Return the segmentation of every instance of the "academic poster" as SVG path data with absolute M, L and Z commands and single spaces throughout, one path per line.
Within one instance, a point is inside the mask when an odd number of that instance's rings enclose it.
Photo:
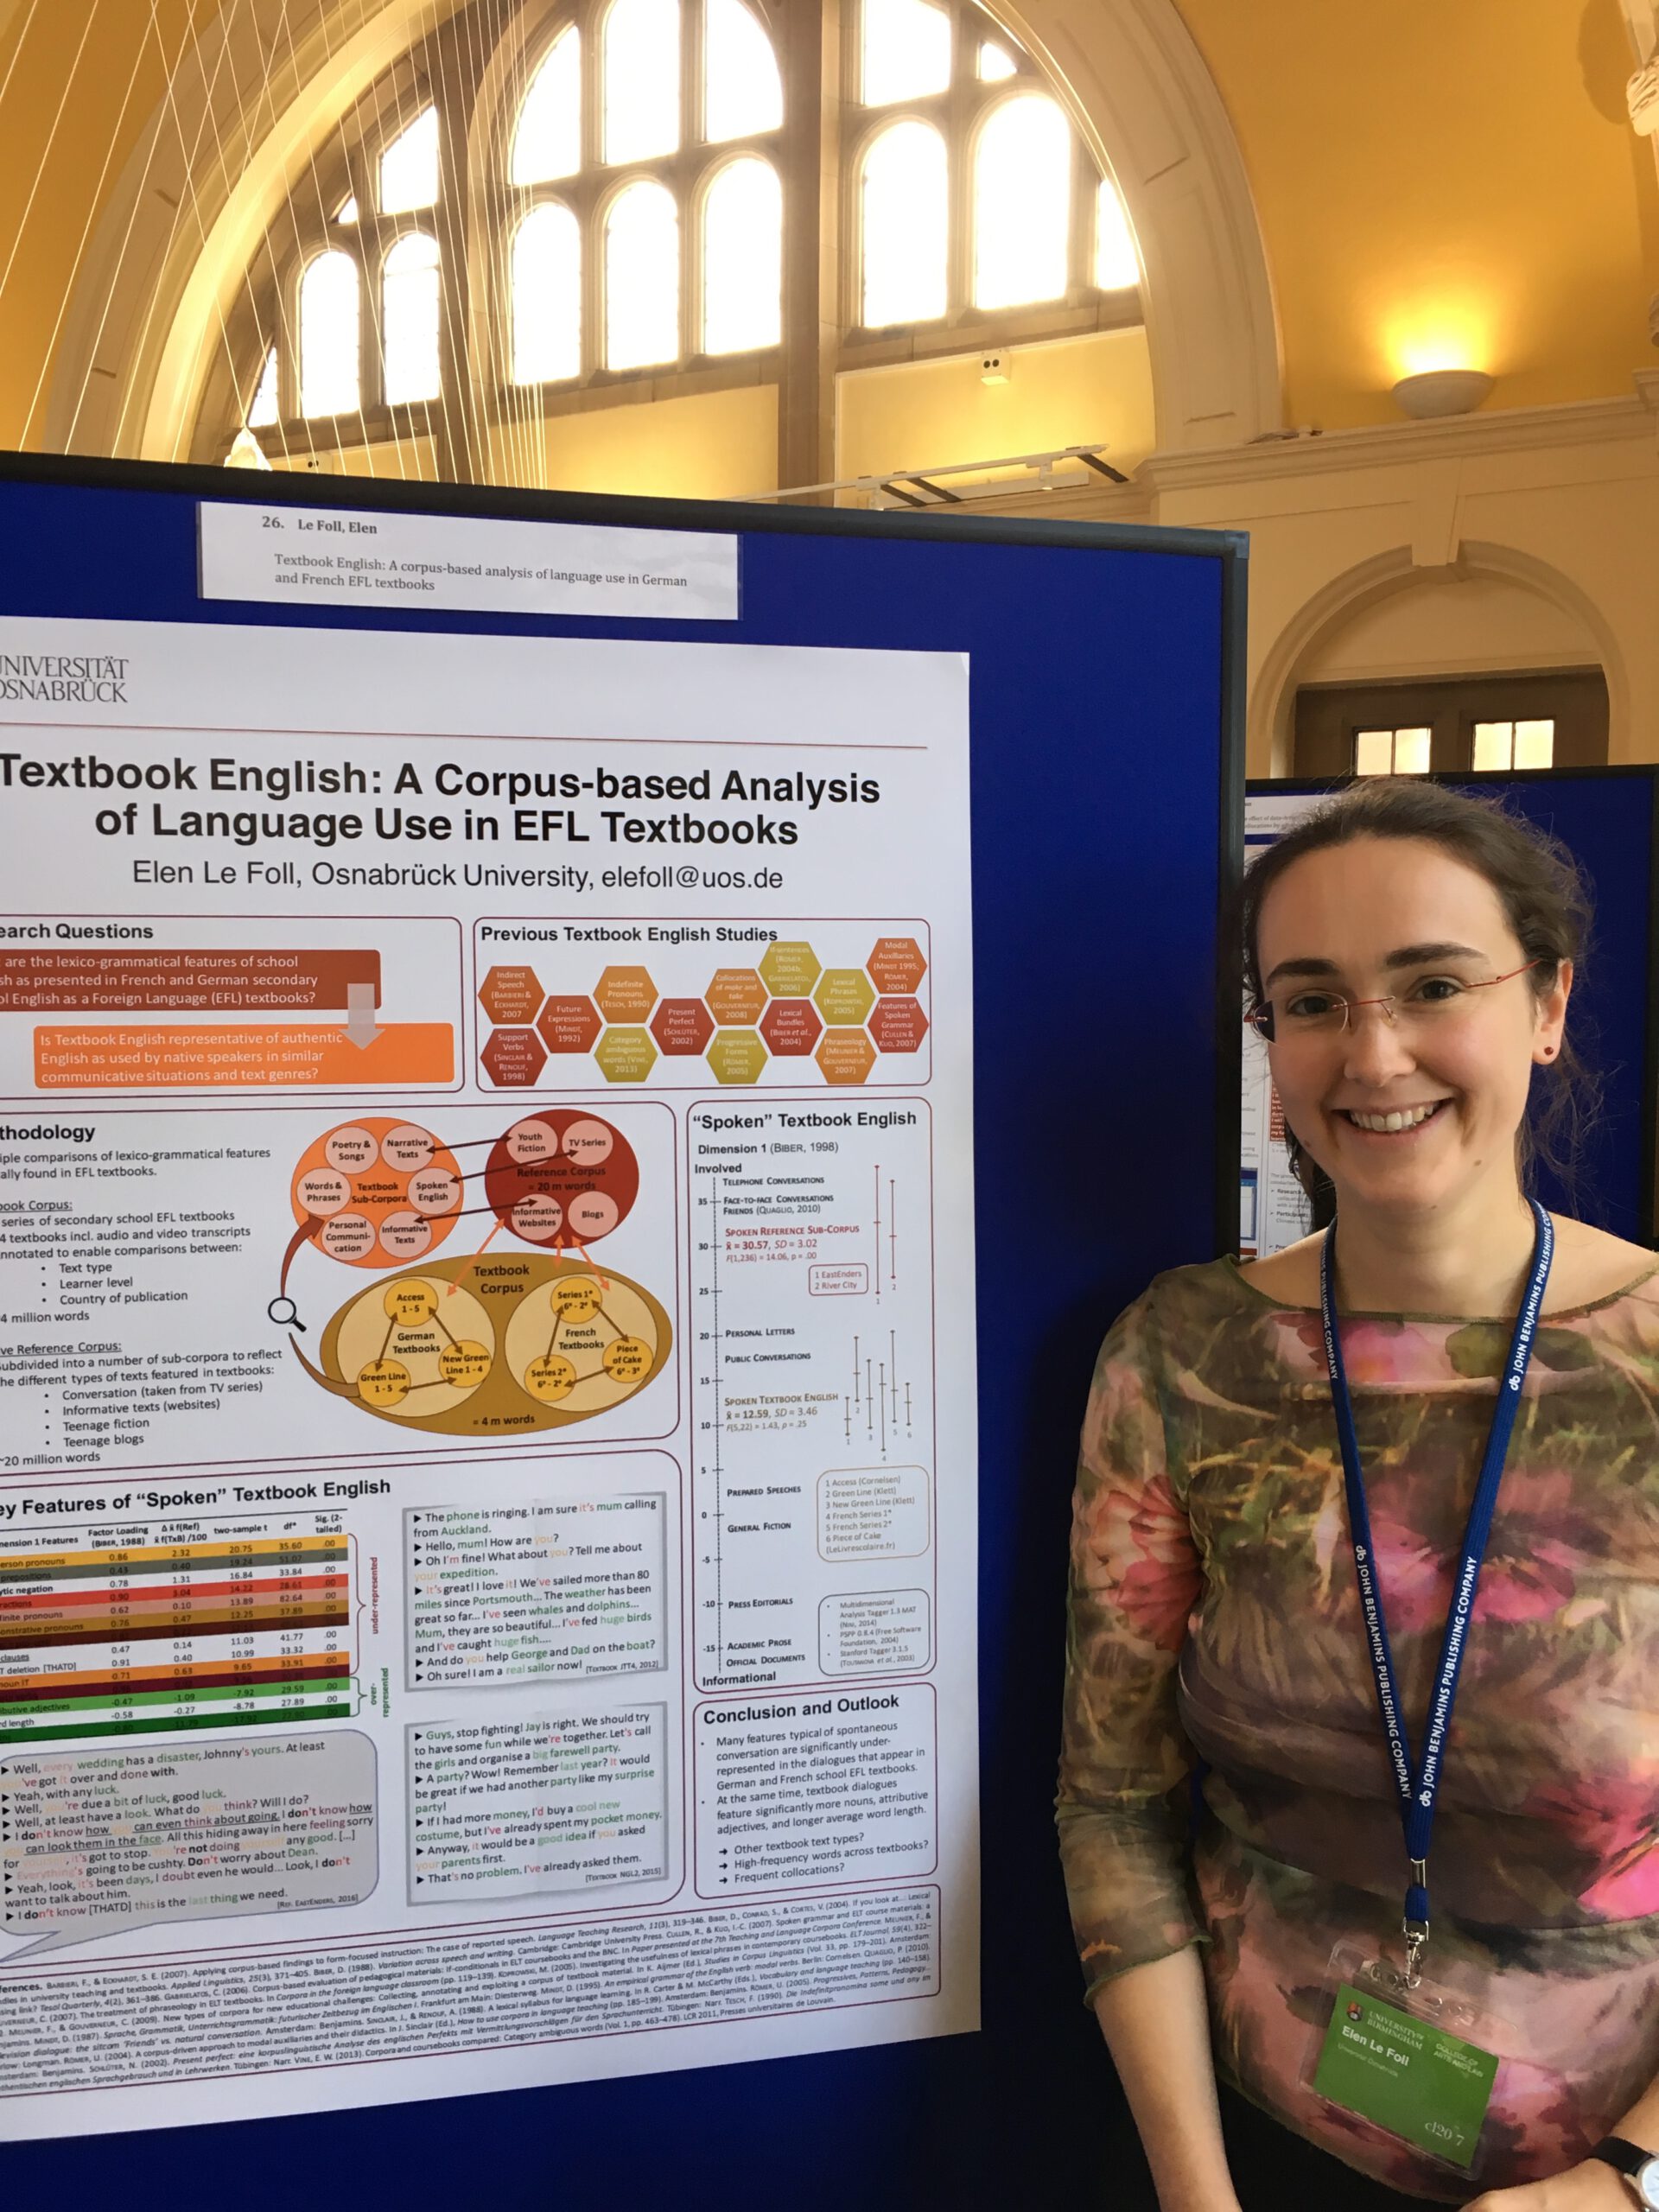
M 0 2133 L 19 2138 L 295 2113 L 874 2044 L 976 2025 L 974 1288 L 967 663 L 961 656 L 323 628 L 5 620 L 0 637 Z

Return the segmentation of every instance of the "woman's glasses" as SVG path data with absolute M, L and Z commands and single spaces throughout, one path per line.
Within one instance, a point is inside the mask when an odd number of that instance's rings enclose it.
M 1472 982 L 1444 974 L 1426 975 L 1396 994 L 1366 999 L 1351 999 L 1321 986 L 1287 983 L 1249 1008 L 1243 1018 L 1268 1042 L 1287 1042 L 1297 1038 L 1331 1034 L 1348 1030 L 1354 1010 L 1369 1006 L 1377 1007 L 1389 1025 L 1418 1032 L 1440 1024 L 1465 1005 L 1473 992 L 1497 986 L 1541 964 L 1535 959 L 1506 974 Z

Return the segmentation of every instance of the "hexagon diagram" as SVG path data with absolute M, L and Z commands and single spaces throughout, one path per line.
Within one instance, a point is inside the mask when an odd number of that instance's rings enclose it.
M 884 938 L 878 940 L 865 966 L 882 995 L 914 995 L 928 965 L 917 942 L 909 938 Z
M 772 1054 L 777 1057 L 805 1057 L 811 1052 L 823 1030 L 823 1023 L 810 1000 L 774 998 L 760 1022 L 760 1032 Z
M 861 1024 L 867 1020 L 877 995 L 865 970 L 854 969 L 830 969 L 823 971 L 812 996 L 827 1026 L 842 1027 Z
M 814 1057 L 827 1084 L 861 1084 L 867 1081 L 876 1058 L 876 1050 L 865 1029 L 827 1029 Z
M 504 1089 L 533 1086 L 547 1060 L 547 1052 L 541 1039 L 534 1030 L 494 1029 L 485 1045 L 480 1057 L 485 1071 L 494 1084 Z
M 809 996 L 820 974 L 822 966 L 810 944 L 801 941 L 780 941 L 771 945 L 759 963 L 759 973 L 774 998 L 804 998 Z
M 868 1031 L 879 1051 L 884 1053 L 912 1053 L 918 1051 L 930 1025 L 918 1000 L 911 997 L 882 998 L 869 1018 Z
M 607 966 L 603 971 L 592 995 L 606 1021 L 626 1024 L 643 1023 L 649 1015 L 658 995 L 647 969 L 639 966 Z
M 720 1026 L 753 1027 L 759 1020 L 767 1003 L 769 995 L 766 986 L 755 969 L 722 969 L 716 971 L 704 995 L 709 1010 Z
M 751 1084 L 758 1082 L 767 1057 L 766 1048 L 757 1032 L 752 1029 L 722 1029 L 717 1033 L 705 1058 L 717 1081 L 723 1084 Z
M 526 966 L 492 966 L 478 992 L 479 998 L 493 1024 L 505 1027 L 524 1026 L 533 1021 L 545 995 L 534 970 Z
M 550 1052 L 586 1054 L 592 1050 L 602 1026 L 600 1014 L 590 999 L 582 996 L 567 995 L 549 997 L 535 1025 Z
M 651 1032 L 663 1054 L 676 1057 L 702 1055 L 716 1027 L 713 1016 L 702 999 L 665 998 L 660 1001 L 650 1024 Z
M 649 1033 L 644 1027 L 620 1027 L 607 1029 L 594 1054 L 600 1070 L 608 1083 L 634 1083 L 645 1081 L 658 1055 Z

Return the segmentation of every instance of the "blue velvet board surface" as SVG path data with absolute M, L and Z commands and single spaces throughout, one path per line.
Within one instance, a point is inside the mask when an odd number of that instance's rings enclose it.
M 753 510 L 709 510 L 706 528 L 744 528 L 741 622 L 657 624 L 302 610 L 198 601 L 194 471 L 189 490 L 6 480 L 0 471 L 0 613 L 219 622 L 967 651 L 971 656 L 982 1520 L 981 1668 L 985 1950 L 982 2033 L 860 2051 L 274 2121 L 12 2146 L 0 2152 L 7 2202 L 112 2202 L 141 2212 L 203 2190 L 249 2212 L 308 2197 L 378 2208 L 588 2207 L 664 2200 L 681 2212 L 995 2206 L 1096 2200 L 1133 2143 L 1071 1958 L 1051 1827 L 1065 1535 L 1076 1430 L 1094 1350 L 1109 1319 L 1159 1268 L 1214 1255 L 1219 1187 L 1231 1204 L 1237 1130 L 1219 1120 L 1214 955 L 1225 815 L 1224 749 L 1243 780 L 1224 659 L 1224 540 L 1082 545 L 1003 542 L 991 525 L 956 537 L 752 528 Z M 652 525 L 670 513 L 625 501 L 586 504 L 579 518 Z M 334 479 L 293 494 L 311 504 L 363 503 Z M 282 477 L 260 480 L 260 497 L 287 496 Z
M 1553 1210 L 1577 1214 L 1636 1243 L 1654 1242 L 1652 1186 L 1656 1140 L 1651 1058 L 1655 1049 L 1656 928 L 1659 770 L 1635 768 L 1573 772 L 1570 770 L 1436 779 L 1479 798 L 1498 797 L 1508 809 L 1561 840 L 1586 876 L 1594 909 L 1593 931 L 1572 1000 L 1568 1035 L 1600 1083 L 1600 1108 L 1588 1128 L 1571 1187 L 1541 1166 L 1535 1178 L 1538 1196 Z M 1266 782 L 1249 786 L 1264 797 L 1331 786 Z

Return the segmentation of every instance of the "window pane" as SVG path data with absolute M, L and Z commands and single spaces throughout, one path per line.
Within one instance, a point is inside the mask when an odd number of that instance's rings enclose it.
M 1355 770 L 1357 775 L 1386 774 L 1391 772 L 1393 755 L 1393 732 L 1389 730 L 1360 730 L 1356 734 Z
M 1393 758 L 1395 773 L 1399 774 L 1427 774 L 1430 766 L 1431 730 L 1427 728 L 1398 728 L 1394 734 Z
M 781 83 L 772 42 L 749 9 L 739 0 L 708 0 L 705 24 L 704 135 L 711 143 L 768 131 L 780 127 L 784 115 Z
M 302 280 L 299 295 L 301 412 L 306 416 L 325 416 L 357 410 L 359 405 L 359 291 L 357 265 L 348 254 L 338 250 L 323 253 L 310 264 Z
M 1014 98 L 995 109 L 980 134 L 975 158 L 975 305 L 988 308 L 1060 297 L 1067 289 L 1071 133 L 1056 102 L 1039 95 Z
M 1103 178 L 1096 194 L 1096 223 L 1095 283 L 1100 289 L 1111 290 L 1139 287 L 1140 271 L 1134 238 L 1120 195 L 1110 180 Z
M 1514 725 L 1507 721 L 1476 721 L 1473 729 L 1473 767 L 1477 772 L 1507 771 L 1513 764 Z
M 518 383 L 532 383 L 574 377 L 581 373 L 582 295 L 581 289 L 582 246 L 580 227 L 570 209 L 550 203 L 534 209 L 519 226 L 513 241 L 512 271 L 512 376 Z
M 677 209 L 672 195 L 663 186 L 642 180 L 624 190 L 612 205 L 605 231 L 605 277 L 607 366 L 618 369 L 671 362 L 679 355 L 679 245 Z
M 950 86 L 951 69 L 951 24 L 947 12 L 925 0 L 862 0 L 861 16 L 861 95 L 865 105 L 878 105 L 943 92 Z
M 680 143 L 680 0 L 613 0 L 604 19 L 602 46 L 602 126 L 604 162 L 613 165 L 648 158 L 677 149 Z
M 259 382 L 246 417 L 248 427 L 256 428 L 274 426 L 279 420 L 278 367 L 276 348 L 273 346 L 267 352 Z
M 385 150 L 380 161 L 379 196 L 381 213 L 394 213 L 420 209 L 434 205 L 439 197 L 439 154 L 438 118 L 435 106 L 427 108 Z
M 439 250 L 434 239 L 416 233 L 400 239 L 387 254 L 384 268 L 383 295 L 385 399 L 392 404 L 437 397 L 441 389 L 440 349 L 441 280 Z
M 985 41 L 980 46 L 977 62 L 977 75 L 982 81 L 998 81 L 1012 77 L 1017 73 L 1017 63 L 1007 49 L 994 41 Z
M 703 349 L 714 354 L 777 345 L 781 334 L 781 251 L 782 195 L 779 179 L 771 164 L 757 157 L 745 157 L 731 162 L 718 174 L 705 199 L 703 216 Z
M 1554 722 L 1553 719 L 1519 720 L 1515 726 L 1515 748 L 1514 765 L 1518 769 L 1548 768 L 1553 765 Z
M 945 312 L 948 219 L 947 161 L 944 139 L 931 125 L 912 120 L 893 124 L 876 137 L 864 156 L 861 192 L 861 321 L 870 327 L 938 317 Z
M 513 138 L 510 168 L 511 183 L 520 187 L 575 175 L 581 167 L 581 54 L 579 33 L 573 25 L 560 34 L 534 75 L 522 105 Z
M 336 212 L 334 220 L 344 226 L 356 224 L 359 219 L 359 204 L 354 195 L 350 195 L 341 204 Z

